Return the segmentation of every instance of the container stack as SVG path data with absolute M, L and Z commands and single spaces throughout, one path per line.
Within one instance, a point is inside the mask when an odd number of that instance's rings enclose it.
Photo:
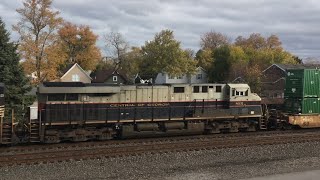
M 309 114 L 320 113 L 320 69 L 293 69 L 291 70 L 287 70 L 286 84 L 284 93 L 285 101 L 285 108 L 286 112 L 298 114 Z

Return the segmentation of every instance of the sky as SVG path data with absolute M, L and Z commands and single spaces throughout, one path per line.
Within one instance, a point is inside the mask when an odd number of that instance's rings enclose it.
M 311 57 L 320 57 L 320 14 L 320 1 L 314 0 L 202 0 L 92 0 L 53 0 L 53 9 L 60 11 L 60 15 L 66 20 L 76 24 L 89 25 L 93 32 L 99 36 L 98 45 L 104 53 L 108 53 L 103 38 L 105 34 L 111 31 L 120 32 L 131 46 L 141 46 L 147 41 L 153 39 L 155 34 L 164 29 L 169 29 L 174 31 L 175 38 L 181 42 L 182 48 L 188 48 L 197 51 L 200 47 L 200 36 L 207 32 L 213 31 L 222 33 L 226 35 L 232 40 L 241 35 L 247 37 L 252 33 L 261 33 L 265 38 L 273 34 L 278 36 L 282 42 L 284 48 L 288 51 L 302 58 Z M 22 7 L 22 0 L 0 0 L 0 16 L 6 24 L 6 27 L 11 33 L 12 40 L 18 40 L 19 36 L 10 28 L 19 21 L 19 15 L 15 10 Z

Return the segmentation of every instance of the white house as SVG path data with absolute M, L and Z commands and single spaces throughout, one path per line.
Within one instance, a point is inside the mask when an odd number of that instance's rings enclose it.
M 169 74 L 165 73 L 159 73 L 156 78 L 155 83 L 156 84 L 168 84 L 185 83 L 189 83 L 193 84 L 202 83 L 207 83 L 208 81 L 208 76 L 204 69 L 202 67 L 198 67 L 197 69 L 196 67 L 196 73 L 192 75 L 188 74 L 176 77 L 177 76 L 169 76 Z

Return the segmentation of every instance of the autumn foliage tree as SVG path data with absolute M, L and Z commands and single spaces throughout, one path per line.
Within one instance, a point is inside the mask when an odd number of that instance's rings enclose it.
M 141 65 L 143 62 L 143 58 L 142 49 L 138 47 L 132 47 L 130 51 L 125 54 L 123 58 L 121 63 L 121 67 L 122 71 L 126 73 L 126 76 L 130 78 L 130 79 L 134 79 L 135 76 L 141 72 L 141 68 L 140 70 Z
M 190 56 L 190 52 L 185 50 L 181 49 L 180 42 L 174 39 L 173 31 L 169 30 L 163 30 L 159 33 L 157 33 L 152 41 L 147 41 L 142 48 L 143 62 L 141 66 L 142 74 L 148 74 L 149 77 L 156 78 L 157 73 L 164 72 L 170 75 L 176 76 L 194 72 L 196 67 L 196 62 Z
M 200 45 L 202 50 L 208 49 L 213 50 L 221 46 L 228 45 L 230 44 L 230 42 L 229 38 L 225 35 L 221 33 L 213 31 L 209 31 L 211 32 L 207 32 L 201 36 Z
M 296 64 L 301 62 L 289 52 L 285 51 L 279 38 L 275 35 L 271 35 L 268 37 L 264 37 L 258 33 L 253 33 L 248 37 L 238 36 L 233 44 L 227 44 L 214 48 L 212 54 L 211 60 L 212 66 L 208 70 L 210 75 L 210 80 L 214 82 L 230 82 L 240 77 L 250 84 L 255 92 L 259 92 L 261 84 L 261 72 L 267 67 L 274 63 L 281 64 Z M 197 53 L 196 59 L 203 65 L 207 65 L 210 61 L 210 58 L 205 54 L 203 49 Z M 202 63 L 207 61 L 208 63 Z M 203 39 L 200 41 L 203 42 Z
M 88 70 L 93 70 L 101 59 L 101 54 L 100 49 L 96 46 L 96 42 L 99 37 L 93 33 L 91 29 L 87 26 L 82 25 L 78 26 L 69 22 L 67 22 L 60 28 L 58 32 L 60 40 L 58 50 L 61 51 L 60 57 L 62 55 L 66 63 L 78 63 L 83 69 Z
M 26 0 L 23 4 L 23 8 L 17 9 L 17 11 L 21 17 L 20 21 L 15 25 L 13 26 L 13 30 L 18 32 L 20 36 L 20 42 L 19 51 L 21 56 L 24 60 L 24 67 L 27 73 L 31 73 L 35 71 L 37 75 L 38 82 L 42 82 L 45 78 L 47 73 L 46 70 L 48 60 L 47 55 L 48 49 L 56 42 L 57 38 L 56 30 L 57 30 L 62 22 L 62 18 L 58 17 L 59 13 L 60 12 L 52 10 L 51 6 L 52 4 L 52 0 Z
M 209 71 L 212 66 L 214 60 L 212 56 L 213 51 L 210 49 L 200 49 L 196 54 L 195 59 L 197 62 L 197 66 L 199 66 L 203 68 L 207 71 Z

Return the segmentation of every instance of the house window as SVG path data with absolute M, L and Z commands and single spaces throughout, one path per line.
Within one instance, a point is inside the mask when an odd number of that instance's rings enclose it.
M 182 76 L 177 76 L 177 79 L 182 79 Z
M 202 74 L 197 74 L 196 77 L 198 79 L 202 79 Z
M 113 76 L 113 81 L 117 81 L 117 76 Z
M 193 89 L 194 94 L 195 93 L 199 93 L 200 92 L 199 89 L 200 89 L 199 86 L 194 86 Z
M 207 93 L 208 91 L 208 86 L 202 86 L 202 91 L 203 93 Z
M 174 76 L 170 75 L 169 74 L 169 79 L 174 79 Z
M 216 86 L 216 92 L 222 92 L 222 87 L 220 86 Z
M 72 77 L 72 81 L 75 82 L 79 82 L 80 80 L 80 78 L 78 74 L 73 74 Z
M 174 87 L 174 93 L 184 93 L 184 87 Z

